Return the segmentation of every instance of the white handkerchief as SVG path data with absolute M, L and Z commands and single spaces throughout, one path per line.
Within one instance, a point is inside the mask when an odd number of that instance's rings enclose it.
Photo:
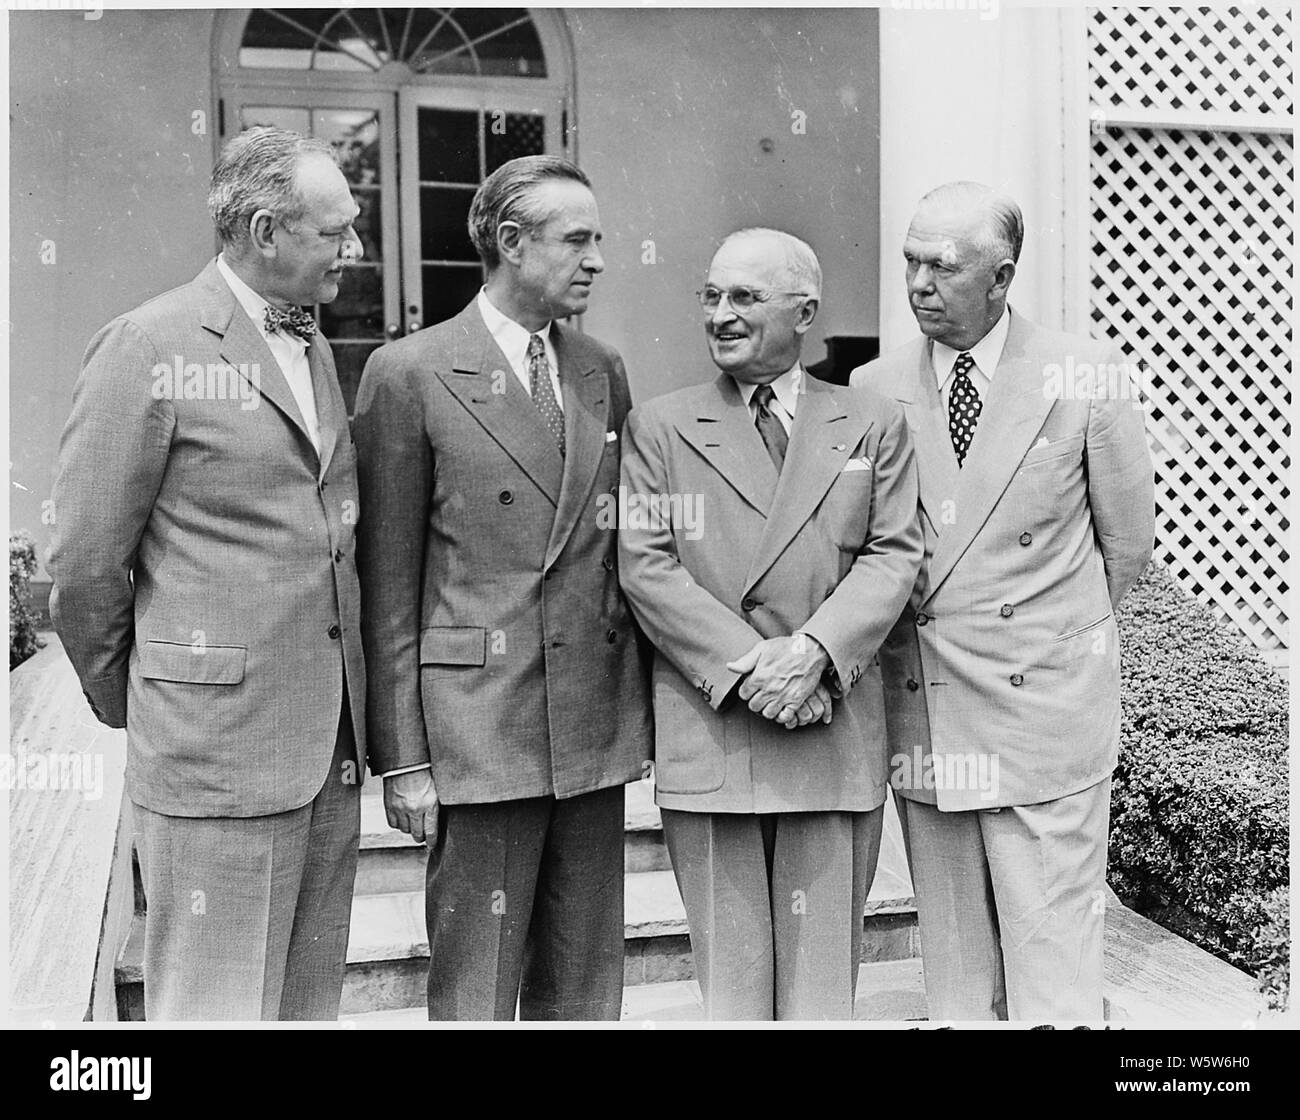
M 871 469 L 872 465 L 871 459 L 866 457 L 849 459 L 842 469 L 841 473 L 847 473 L 855 471 L 866 471 Z
M 605 440 L 607 444 L 613 442 L 617 439 L 617 433 L 613 431 L 607 431 Z
M 1049 445 L 1049 441 L 1047 437 L 1041 437 L 1037 442 L 1034 447 L 1043 447 Z

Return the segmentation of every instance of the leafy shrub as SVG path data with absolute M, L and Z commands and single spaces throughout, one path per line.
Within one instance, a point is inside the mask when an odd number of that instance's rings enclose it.
M 1255 933 L 1252 960 L 1252 971 L 1260 978 L 1262 991 L 1268 999 L 1270 1009 L 1285 1009 L 1289 1002 L 1289 891 L 1283 886 L 1272 892 L 1264 902 L 1268 917 Z
M 10 587 L 9 591 L 10 639 L 10 658 L 11 670 L 36 652 L 43 643 L 37 638 L 35 618 L 30 606 L 30 580 L 37 570 L 38 566 L 34 543 L 25 531 L 10 534 Z
M 1289 879 L 1287 684 L 1244 639 L 1179 589 L 1165 568 L 1153 564 L 1119 607 L 1123 712 L 1119 762 L 1112 787 L 1109 879 L 1115 892 L 1135 909 L 1232 964 L 1260 975 L 1265 990 L 1284 993 L 1287 986 L 1286 896 Z

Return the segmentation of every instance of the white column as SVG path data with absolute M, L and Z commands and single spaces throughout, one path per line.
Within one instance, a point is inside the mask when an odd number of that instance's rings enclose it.
M 886 352 L 917 335 L 906 299 L 901 248 L 918 199 L 935 186 L 951 180 L 977 180 L 1009 194 L 1021 205 L 1027 232 L 1009 302 L 1030 319 L 1057 329 L 1086 331 L 1088 125 L 1083 14 L 1080 8 L 1013 8 L 994 0 L 884 0 L 880 17 L 881 352 Z

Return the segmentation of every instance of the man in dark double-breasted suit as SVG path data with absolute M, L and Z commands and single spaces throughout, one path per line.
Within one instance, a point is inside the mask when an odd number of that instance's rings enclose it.
M 371 750 L 384 780 L 389 821 L 430 845 L 426 901 L 430 962 L 428 1005 L 432 1019 L 513 1019 L 517 1004 L 524 1019 L 617 1019 L 621 1009 L 623 958 L 623 783 L 641 777 L 651 744 L 647 691 L 632 620 L 617 583 L 615 499 L 620 431 L 630 404 L 624 366 L 613 349 L 556 320 L 585 311 L 592 283 L 603 268 L 597 207 L 585 174 L 560 158 L 537 156 L 510 161 L 483 182 L 470 211 L 470 231 L 490 274 L 484 289 L 458 316 L 378 350 L 366 365 L 355 418 L 363 508 L 360 554 L 366 654 L 371 668 Z

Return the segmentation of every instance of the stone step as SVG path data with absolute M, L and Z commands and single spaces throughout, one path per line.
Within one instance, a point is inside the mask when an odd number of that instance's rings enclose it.
M 361 801 L 361 837 L 355 894 L 373 895 L 424 889 L 427 848 L 407 835 L 389 827 L 382 801 L 382 782 L 370 781 L 364 786 Z M 624 869 L 628 874 L 671 869 L 651 781 L 629 783 L 625 796 Z
M 346 1015 L 422 1004 L 429 956 L 422 889 L 354 896 L 342 1012 Z M 689 980 L 694 976 L 685 912 L 671 871 L 646 871 L 627 875 L 625 894 L 625 985 L 630 986 Z M 874 962 L 915 957 L 920 952 L 912 901 L 872 897 L 868 899 L 864 924 L 862 960 Z M 117 970 L 120 1016 L 136 1019 L 142 1016 L 143 915 L 137 916 Z
M 900 1022 L 925 1020 L 926 1009 L 921 962 L 917 957 L 903 960 L 865 963 L 860 966 L 854 1016 L 854 1020 Z M 703 1021 L 703 1011 L 698 987 L 694 980 L 679 980 L 629 986 L 624 989 L 622 1021 L 629 1025 Z M 407 1008 L 394 1008 L 341 1016 L 341 1021 L 361 1029 L 388 1029 L 428 1026 L 426 1007 L 421 1005 Z

